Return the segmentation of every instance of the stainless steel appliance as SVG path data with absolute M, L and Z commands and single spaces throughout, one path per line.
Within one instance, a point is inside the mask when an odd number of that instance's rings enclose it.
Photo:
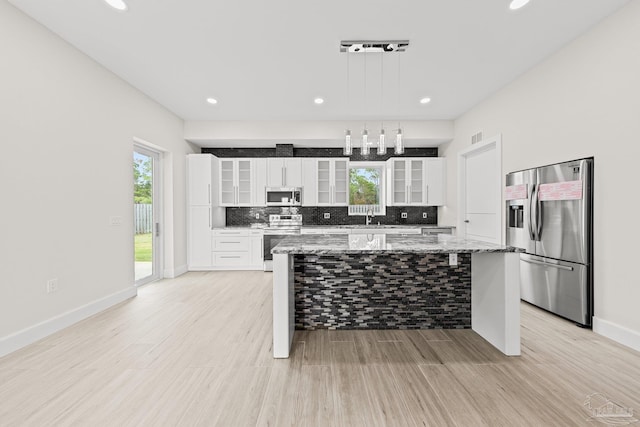
M 301 206 L 302 194 L 302 188 L 280 188 L 266 187 L 266 206 Z
M 264 271 L 273 271 L 273 256 L 270 251 L 281 241 L 289 235 L 298 235 L 301 233 L 302 221 L 302 214 L 273 214 L 269 216 L 269 226 L 264 229 L 263 245 L 264 267 Z
M 521 255 L 521 299 L 590 328 L 592 323 L 593 305 L 593 158 L 572 161 L 508 174 L 506 178 L 506 232 L 507 244 L 524 249 L 525 253 Z

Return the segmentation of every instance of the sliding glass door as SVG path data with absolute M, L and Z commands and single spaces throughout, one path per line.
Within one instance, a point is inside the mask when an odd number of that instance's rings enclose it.
M 156 280 L 160 278 L 160 253 L 161 249 L 160 234 L 160 157 L 159 153 L 150 150 L 139 146 L 135 146 L 133 154 L 134 184 L 134 245 L 135 285 L 141 285 Z

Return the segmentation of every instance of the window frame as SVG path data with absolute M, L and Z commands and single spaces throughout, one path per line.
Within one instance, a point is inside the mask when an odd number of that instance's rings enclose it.
M 347 171 L 348 177 L 348 193 L 347 197 L 348 215 L 351 216 L 366 216 L 367 212 L 360 207 L 365 206 L 374 206 L 374 215 L 382 216 L 386 215 L 386 173 L 387 171 L 386 162 L 364 161 L 356 161 L 352 162 L 349 162 Z M 351 205 L 350 200 L 351 196 L 350 185 L 351 169 L 362 169 L 365 168 L 374 168 L 380 170 L 379 199 L 379 205 Z

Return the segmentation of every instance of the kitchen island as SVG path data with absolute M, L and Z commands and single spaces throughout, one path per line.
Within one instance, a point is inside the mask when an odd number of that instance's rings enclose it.
M 446 235 L 433 236 L 382 234 L 348 234 L 344 235 L 305 235 L 288 237 L 273 249 L 273 318 L 274 358 L 288 358 L 295 329 L 438 329 L 471 328 L 506 355 L 520 355 L 520 315 L 519 254 L 515 248 L 456 238 Z

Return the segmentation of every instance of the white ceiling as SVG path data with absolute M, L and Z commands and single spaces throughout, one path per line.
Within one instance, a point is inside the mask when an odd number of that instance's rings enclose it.
M 533 0 L 520 11 L 508 10 L 508 0 L 271 0 L 126 0 L 130 9 L 123 13 L 110 8 L 103 0 L 9 0 L 15 5 L 143 92 L 185 120 L 363 120 L 368 119 L 419 120 L 454 119 L 619 8 L 630 0 Z M 339 42 L 344 39 L 410 39 L 410 46 L 405 53 L 367 54 L 365 67 L 363 56 L 349 55 L 339 52 Z M 205 102 L 206 97 L 215 97 L 220 102 L 213 107 Z M 431 104 L 422 105 L 417 101 L 426 95 L 432 98 Z M 324 105 L 316 106 L 313 100 L 318 95 L 325 99 Z

